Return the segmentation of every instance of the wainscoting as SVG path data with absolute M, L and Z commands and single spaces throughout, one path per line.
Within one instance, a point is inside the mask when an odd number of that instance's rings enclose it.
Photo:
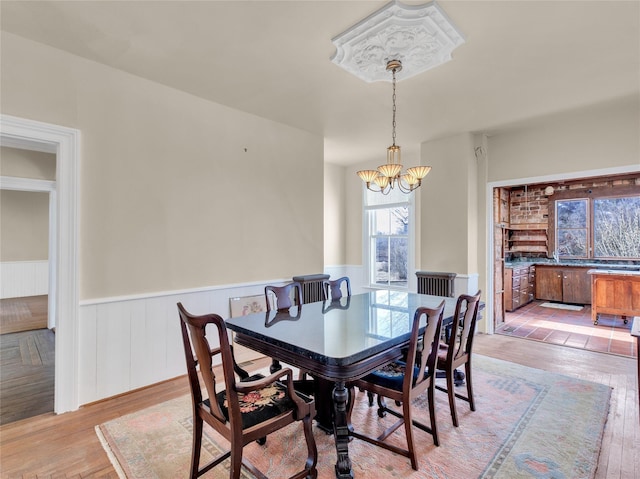
M 217 313 L 225 317 L 230 316 L 229 298 L 264 294 L 264 285 L 286 283 L 292 278 L 282 278 L 258 283 L 227 285 L 199 289 L 124 297 L 99 299 L 80 302 L 77 333 L 78 343 L 78 353 L 77 404 L 83 405 L 140 388 L 185 374 L 185 369 L 176 304 L 181 301 L 187 309 L 194 314 Z M 361 266 L 347 266 L 327 267 L 322 271 L 300 272 L 305 274 L 324 273 L 332 277 L 349 276 L 352 280 L 352 294 L 368 291 L 362 287 L 363 270 Z M 456 282 L 456 294 L 469 291 L 469 286 L 474 286 L 472 293 L 477 290 L 477 275 L 466 276 L 460 275 L 460 283 Z
M 47 260 L 40 261 L 22 261 L 0 262 L 0 277 L 5 279 L 10 278 L 10 280 L 3 280 L 0 284 L 0 299 L 11 298 L 35 296 L 44 295 L 48 293 L 49 284 L 49 269 Z
M 79 349 L 77 357 L 81 359 L 78 364 L 78 404 L 83 405 L 186 374 L 176 303 L 181 302 L 193 314 L 217 313 L 224 317 L 230 317 L 229 298 L 264 294 L 264 286 L 268 284 L 280 284 L 291 281 L 291 277 L 257 283 L 219 286 L 194 290 L 104 299 L 81 302 L 79 310 L 78 339 Z M 328 268 L 324 271 L 334 277 L 345 275 L 361 278 L 360 268 Z M 355 288 L 353 294 L 364 292 Z

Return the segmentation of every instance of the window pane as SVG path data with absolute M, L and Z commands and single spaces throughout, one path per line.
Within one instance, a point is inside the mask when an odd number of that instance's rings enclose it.
M 598 199 L 594 200 L 594 257 L 617 257 L 640 258 L 640 197 L 624 197 L 626 198 Z
M 556 201 L 556 251 L 560 257 L 577 257 L 584 258 L 588 257 L 589 251 L 587 229 L 587 211 L 588 199 L 579 199 L 577 200 Z
M 396 207 L 389 209 L 390 219 L 390 234 L 399 234 L 406 235 L 408 231 L 408 218 L 409 214 L 408 207 L 404 206 L 400 207 Z
M 374 219 L 374 223 L 373 232 L 378 235 L 383 234 L 390 234 L 390 214 L 389 209 L 380 209 L 373 211 Z
M 407 239 L 400 237 L 390 237 L 389 256 L 389 272 L 390 282 L 395 285 L 407 285 Z
M 587 246 L 586 229 L 557 229 L 557 244 L 558 246 L 557 251 L 560 256 L 583 257 L 587 257 Z
M 587 224 L 587 200 L 571 200 L 569 201 L 556 201 L 557 208 L 556 212 L 557 216 L 557 228 L 586 228 Z
M 383 238 L 374 238 L 374 256 L 375 260 L 374 271 L 374 283 L 387 285 L 389 280 L 389 245 L 388 236 Z

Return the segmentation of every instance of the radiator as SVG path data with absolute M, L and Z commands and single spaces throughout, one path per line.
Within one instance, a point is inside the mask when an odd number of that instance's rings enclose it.
M 324 300 L 323 287 L 323 281 L 329 279 L 330 275 L 326 274 L 315 274 L 311 275 L 296 276 L 291 279 L 302 284 L 302 298 L 303 304 L 320 301 Z
M 428 272 L 419 271 L 416 272 L 417 280 L 417 292 L 421 294 L 426 294 L 439 296 L 454 297 L 455 293 L 454 284 L 456 273 Z

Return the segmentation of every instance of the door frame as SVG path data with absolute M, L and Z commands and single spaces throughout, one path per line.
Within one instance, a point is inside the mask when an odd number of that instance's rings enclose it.
M 78 182 L 80 155 L 80 130 L 7 115 L 0 115 L 0 145 L 9 147 L 56 153 L 56 174 L 55 191 L 50 199 L 55 209 L 55 245 L 53 253 L 50 257 L 50 293 L 53 289 L 54 309 L 48 313 L 53 315 L 56 326 L 55 343 L 55 386 L 54 413 L 61 413 L 78 409 L 79 405 L 79 355 L 78 249 Z

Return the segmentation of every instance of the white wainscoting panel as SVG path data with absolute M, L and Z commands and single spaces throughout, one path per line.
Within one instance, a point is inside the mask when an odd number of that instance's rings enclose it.
M 0 299 L 44 295 L 48 294 L 49 280 L 48 260 L 42 260 L 40 261 L 26 261 L 4 262 L 0 262 Z
M 229 297 L 263 294 L 265 284 L 283 284 L 291 279 L 257 284 L 227 286 L 191 291 L 159 293 L 153 295 L 86 301 L 80 303 L 79 340 L 79 405 L 86 404 L 186 374 L 186 370 L 176 303 L 181 302 L 190 313 L 197 314 L 216 313 L 226 318 L 230 316 Z M 212 330 L 209 337 L 214 338 L 217 333 Z M 218 345 L 212 341 L 212 347 Z

